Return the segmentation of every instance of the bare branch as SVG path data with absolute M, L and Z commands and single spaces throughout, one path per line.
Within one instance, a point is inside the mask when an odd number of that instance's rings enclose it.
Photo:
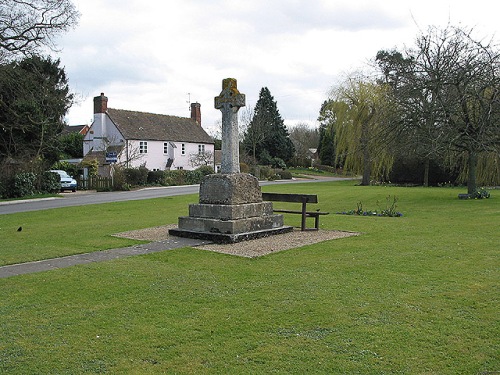
M 34 54 L 44 47 L 54 50 L 56 49 L 54 41 L 55 37 L 61 33 L 67 31 L 77 24 L 80 15 L 70 0 L 32 0 L 28 1 L 18 0 L 4 0 L 0 2 L 0 61 Z

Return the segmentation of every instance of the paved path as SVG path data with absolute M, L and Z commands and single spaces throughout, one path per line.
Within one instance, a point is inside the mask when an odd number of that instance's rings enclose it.
M 165 240 L 137 245 L 129 247 L 113 249 L 69 256 L 25 263 L 4 266 L 0 267 L 0 278 L 5 278 L 13 276 L 64 268 L 76 265 L 109 260 L 139 255 L 186 247 L 194 247 L 210 243 L 210 241 L 176 237 Z

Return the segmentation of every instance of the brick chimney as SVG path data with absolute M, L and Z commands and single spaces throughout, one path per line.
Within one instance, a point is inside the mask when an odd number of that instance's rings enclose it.
M 105 95 L 104 97 L 104 93 L 100 93 L 102 94 L 99 96 L 94 97 L 93 102 L 94 100 L 94 114 L 101 113 L 105 113 L 107 110 L 107 105 L 108 99 Z
M 191 103 L 191 119 L 195 120 L 198 124 L 199 125 L 201 126 L 201 107 L 200 103 Z

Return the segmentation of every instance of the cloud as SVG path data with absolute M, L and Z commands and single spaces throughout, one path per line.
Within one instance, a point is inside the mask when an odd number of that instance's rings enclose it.
M 82 14 L 80 25 L 61 39 L 61 62 L 66 68 L 72 89 L 82 94 L 81 104 L 72 107 L 68 120 L 73 124 L 81 123 L 92 116 L 92 97 L 105 91 L 111 107 L 184 116 L 189 116 L 187 98 L 202 103 L 202 124 L 209 128 L 220 119 L 220 111 L 213 109 L 213 97 L 219 94 L 222 78 L 236 77 L 241 91 L 246 94 L 248 106 L 254 106 L 261 88 L 267 86 L 274 96 L 281 114 L 287 122 L 315 120 L 329 89 L 343 73 L 360 68 L 381 49 L 388 49 L 412 43 L 418 32 L 428 24 L 446 24 L 451 15 L 456 22 L 470 20 L 471 26 L 498 25 L 492 12 L 485 12 L 487 0 L 479 0 L 476 8 L 455 1 L 363 0 L 272 0 L 235 1 L 231 0 L 171 0 L 167 1 L 119 0 L 73 0 Z

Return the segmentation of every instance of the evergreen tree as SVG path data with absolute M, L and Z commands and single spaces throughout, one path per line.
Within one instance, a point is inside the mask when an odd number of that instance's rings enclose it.
M 25 162 L 35 160 L 44 161 L 48 166 L 58 159 L 60 148 L 59 137 L 64 127 L 63 118 L 72 103 L 72 96 L 69 92 L 68 82 L 63 68 L 59 66 L 59 60 L 54 61 L 49 58 L 34 56 L 20 61 L 0 66 L 0 161 L 7 159 Z
M 336 155 L 335 154 L 335 129 L 332 124 L 335 118 L 332 109 L 333 100 L 325 100 L 322 105 L 320 110 L 320 114 L 317 121 L 320 123 L 319 132 L 319 143 L 317 148 L 319 157 L 323 165 L 335 166 Z
M 279 158 L 286 162 L 290 161 L 294 154 L 295 149 L 283 120 L 277 108 L 277 104 L 267 87 L 265 87 L 260 90 L 259 98 L 255 106 L 253 118 L 247 129 L 243 143 L 246 152 L 260 161 L 260 156 L 264 150 L 273 158 Z

